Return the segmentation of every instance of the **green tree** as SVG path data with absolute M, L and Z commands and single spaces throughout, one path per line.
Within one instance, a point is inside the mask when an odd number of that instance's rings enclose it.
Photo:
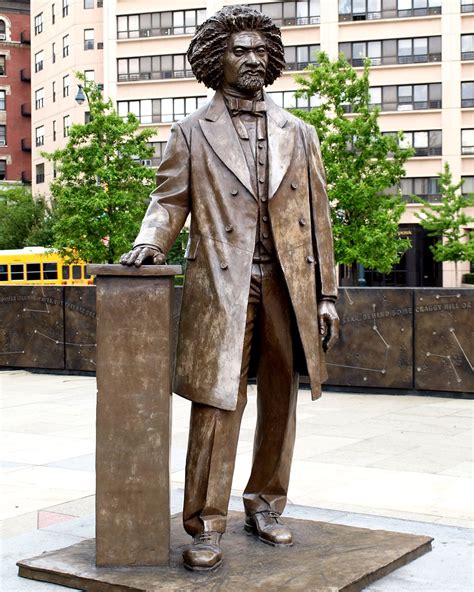
M 319 104 L 307 112 L 299 109 L 293 110 L 296 115 L 316 128 L 321 144 L 322 156 L 326 172 L 328 191 L 332 212 L 336 262 L 345 265 L 349 282 L 356 283 L 356 264 L 384 273 L 389 272 L 409 247 L 411 241 L 399 237 L 399 220 L 406 206 L 399 194 L 391 194 L 390 189 L 398 184 L 401 177 L 405 175 L 404 164 L 413 153 L 411 149 L 398 146 L 403 134 L 384 135 L 380 130 L 378 121 L 379 109 L 371 107 L 369 87 L 369 69 L 367 61 L 360 76 L 342 54 L 334 62 L 322 51 L 317 56 L 318 64 L 307 67 L 307 73 L 295 77 L 300 86 L 296 97 L 320 97 Z
M 34 199 L 30 189 L 22 185 L 0 191 L 0 249 L 18 249 L 27 246 L 52 246 L 52 236 L 49 223 L 51 216 L 51 209 L 43 198 Z
M 89 123 L 72 125 L 67 146 L 44 156 L 55 163 L 58 177 L 49 186 L 55 201 L 54 246 L 62 255 L 71 259 L 82 259 L 86 261 L 113 263 L 127 250 L 137 233 L 155 180 L 155 172 L 142 164 L 141 160 L 151 158 L 154 149 L 147 143 L 154 132 L 150 128 L 138 132 L 139 120 L 131 113 L 124 119 L 117 114 L 110 99 L 106 100 L 95 83 L 84 80 L 83 74 L 76 73 L 77 78 L 83 82 L 83 89 L 89 104 L 90 118 Z
M 445 163 L 443 172 L 439 174 L 439 192 L 441 196 L 440 204 L 431 203 L 415 195 L 416 199 L 425 206 L 416 214 L 421 226 L 427 231 L 428 235 L 439 239 L 434 245 L 430 246 L 435 261 L 440 262 L 449 261 L 454 262 L 456 283 L 458 283 L 458 261 L 465 261 L 474 262 L 474 231 L 467 228 L 468 223 L 474 222 L 474 218 L 466 213 L 466 208 L 474 206 L 474 194 L 462 195 L 463 179 L 458 183 L 453 183 L 452 175 L 449 164 Z

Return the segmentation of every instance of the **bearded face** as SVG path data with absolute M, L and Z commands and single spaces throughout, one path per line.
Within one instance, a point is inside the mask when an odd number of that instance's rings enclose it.
M 268 54 L 265 39 L 258 31 L 242 31 L 231 35 L 223 58 L 224 78 L 225 84 L 236 89 L 245 94 L 252 95 L 263 89 L 268 61 Z

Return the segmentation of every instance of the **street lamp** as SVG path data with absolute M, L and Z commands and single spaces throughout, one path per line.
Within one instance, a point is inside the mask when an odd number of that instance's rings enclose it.
M 81 84 L 78 84 L 78 89 L 77 93 L 75 97 L 75 101 L 80 105 L 81 105 L 85 102 L 86 98 L 83 88 Z

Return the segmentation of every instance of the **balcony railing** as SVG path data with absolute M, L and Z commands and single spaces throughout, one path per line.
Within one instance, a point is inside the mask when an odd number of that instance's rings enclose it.
M 362 67 L 366 59 L 370 59 L 370 65 L 374 66 L 387 65 L 399 65 L 419 63 L 440 62 L 442 58 L 442 53 L 435 53 L 433 54 L 424 54 L 401 56 L 368 57 L 358 58 L 352 58 L 351 63 L 354 67 Z M 465 59 L 474 59 L 474 52 L 472 52 L 472 58 L 462 58 Z
M 167 70 L 165 71 L 146 72 L 134 73 L 126 73 L 118 75 L 118 82 L 126 82 L 146 80 L 175 79 L 173 78 L 192 78 L 195 76 L 191 70 Z
M 465 108 L 469 108 L 474 107 L 474 98 L 472 99 L 462 99 L 461 102 L 461 107 Z
M 93 50 L 94 48 L 94 40 L 85 40 L 84 43 L 84 50 Z
M 442 100 L 432 100 L 430 101 L 413 101 L 408 103 L 396 102 L 372 103 L 369 105 L 371 109 L 378 107 L 382 112 L 391 111 L 413 111 L 417 110 L 440 109 L 442 108 Z M 352 113 L 352 105 L 348 104 L 343 105 L 345 113 Z M 472 105 L 474 107 L 474 100 Z
M 461 55 L 461 60 L 466 60 L 466 61 L 470 60 L 474 60 L 474 51 L 468 51 L 466 52 L 462 52 Z
M 21 106 L 21 115 L 25 117 L 31 117 L 31 109 L 29 104 L 23 103 Z
M 414 156 L 416 157 L 427 156 L 437 156 L 442 155 L 442 147 L 440 146 L 435 146 L 431 147 L 415 147 L 415 152 Z
M 474 155 L 474 146 L 462 146 L 461 150 L 461 154 L 464 155 Z
M 362 13 L 353 13 L 339 14 L 339 21 L 356 21 L 375 20 L 399 18 L 405 18 L 425 16 L 436 15 L 440 15 L 442 12 L 441 6 L 433 7 L 418 8 L 402 10 L 391 9 L 380 11 L 374 11 Z
M 461 13 L 469 13 L 474 12 L 474 3 L 470 4 L 467 4 L 461 5 Z
M 27 152 L 31 152 L 31 143 L 28 139 L 24 138 L 22 138 L 21 141 L 21 147 L 22 151 Z

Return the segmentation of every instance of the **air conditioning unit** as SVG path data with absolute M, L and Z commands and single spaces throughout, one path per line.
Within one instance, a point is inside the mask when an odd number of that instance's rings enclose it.
M 0 36 L 0 40 L 6 40 L 6 35 L 5 33 L 1 33 Z
M 102 43 L 104 42 L 98 42 L 97 45 L 97 49 L 103 49 L 104 44 Z

